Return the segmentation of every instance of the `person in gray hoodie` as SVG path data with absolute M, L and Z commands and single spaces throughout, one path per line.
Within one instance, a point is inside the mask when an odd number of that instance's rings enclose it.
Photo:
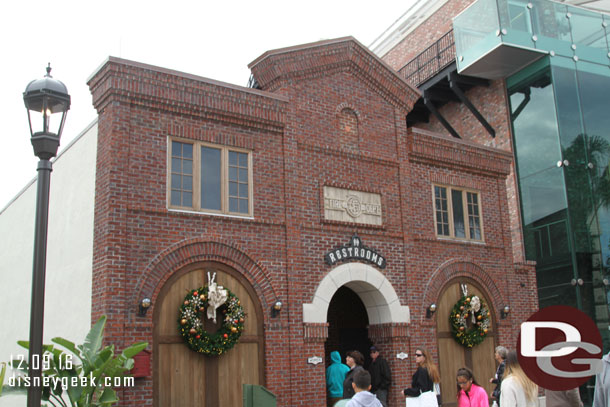
M 596 375 L 596 380 L 593 407 L 608 407 L 610 404 L 610 352 L 602 358 L 602 363 L 603 367 L 601 372 Z
M 369 372 L 363 369 L 358 371 L 354 375 L 354 380 L 352 384 L 355 394 L 352 398 L 346 405 L 346 407 L 382 407 L 381 402 L 377 399 L 375 395 L 369 392 L 371 388 L 371 376 Z

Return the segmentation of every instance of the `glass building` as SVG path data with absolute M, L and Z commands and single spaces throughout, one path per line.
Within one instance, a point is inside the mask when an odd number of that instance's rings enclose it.
M 610 114 L 610 16 L 552 1 L 498 0 L 478 0 L 454 19 L 457 64 L 459 74 L 495 79 L 506 79 L 514 141 L 526 257 L 536 261 L 540 308 L 558 304 L 574 306 L 584 311 L 595 320 L 602 335 L 605 353 L 610 350 L 609 312 L 610 292 Z

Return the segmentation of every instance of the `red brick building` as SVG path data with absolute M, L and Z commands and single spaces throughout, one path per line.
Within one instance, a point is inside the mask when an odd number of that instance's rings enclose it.
M 267 52 L 249 65 L 260 89 L 245 88 L 111 57 L 89 81 L 95 107 L 99 111 L 92 308 L 94 321 L 101 313 L 109 316 L 107 332 L 119 348 L 140 339 L 150 342 L 152 371 L 136 380 L 136 386 L 121 391 L 122 405 L 185 406 L 238 406 L 242 403 L 241 383 L 262 384 L 277 396 L 278 406 L 325 406 L 325 370 L 330 350 L 359 349 L 364 352 L 375 342 L 393 370 L 390 406 L 404 405 L 398 391 L 408 386 L 415 368 L 412 356 L 417 346 L 428 348 L 441 367 L 443 399 L 455 401 L 454 372 L 464 362 L 475 363 L 482 378 L 494 373 L 493 347 L 499 345 L 514 346 L 518 325 L 538 306 L 533 266 L 521 264 L 512 236 L 506 182 L 511 173 L 512 156 L 503 145 L 490 147 L 441 135 L 432 123 L 429 130 L 407 129 L 406 117 L 421 94 L 354 38 L 344 38 Z M 245 327 L 236 347 L 219 356 L 207 356 L 191 351 L 179 334 L 180 308 L 189 291 L 207 284 L 207 271 L 217 272 L 217 282 L 238 296 L 246 312 Z M 450 334 L 449 313 L 461 295 L 460 284 L 467 284 L 470 294 L 478 294 L 489 306 L 491 324 L 484 342 L 470 350 L 456 343 Z M 142 316 L 137 305 L 144 298 L 152 299 L 150 310 Z M 476 140 L 480 129 L 465 123 L 463 133 Z M 202 323 L 210 333 L 220 327 L 206 320 Z M 501 309 L 510 304 L 511 314 L 501 319 Z M 431 304 L 437 304 L 436 314 L 427 312 Z M 279 300 L 282 309 L 272 309 Z

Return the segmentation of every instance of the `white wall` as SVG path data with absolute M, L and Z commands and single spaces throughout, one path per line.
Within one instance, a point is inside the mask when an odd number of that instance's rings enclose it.
M 91 325 L 91 296 L 95 171 L 97 140 L 97 125 L 95 121 L 61 153 L 54 162 L 51 177 L 44 321 L 44 343 L 50 343 L 51 338 L 61 336 L 78 344 L 82 342 Z M 36 186 L 35 179 L 0 213 L 0 361 L 8 362 L 12 355 L 24 355 L 27 361 L 27 352 L 16 344 L 16 340 L 29 340 L 29 334 Z M 25 398 L 12 396 L 0 397 L 0 407 L 25 406 Z

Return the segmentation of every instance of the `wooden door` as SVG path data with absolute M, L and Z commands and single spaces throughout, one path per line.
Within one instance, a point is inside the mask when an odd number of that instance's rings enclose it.
M 170 278 L 161 291 L 155 308 L 154 323 L 154 357 L 153 390 L 155 407 L 203 407 L 236 406 L 242 405 L 242 383 L 264 385 L 264 373 L 263 360 L 264 352 L 262 311 L 254 291 L 245 279 L 235 271 L 225 266 L 214 263 L 204 263 L 183 269 Z M 233 292 L 239 299 L 246 313 L 245 328 L 236 346 L 220 356 L 207 356 L 190 350 L 184 342 L 178 330 L 179 307 L 188 291 L 207 284 L 207 271 L 217 273 L 216 282 Z M 204 321 L 207 330 L 209 322 Z
M 471 279 L 460 279 L 449 284 L 443 292 L 440 298 L 436 315 L 439 352 L 439 364 L 441 379 L 441 390 L 443 407 L 457 407 L 457 397 L 456 375 L 458 368 L 467 367 L 472 370 L 476 381 L 490 394 L 495 386 L 488 381 L 495 374 L 496 366 L 494 351 L 496 346 L 494 313 L 488 298 L 485 294 Z M 467 283 L 469 295 L 476 294 L 490 307 L 492 321 L 491 329 L 483 342 L 472 348 L 466 348 L 456 342 L 452 335 L 449 320 L 449 315 L 455 304 L 462 296 L 460 284 Z

